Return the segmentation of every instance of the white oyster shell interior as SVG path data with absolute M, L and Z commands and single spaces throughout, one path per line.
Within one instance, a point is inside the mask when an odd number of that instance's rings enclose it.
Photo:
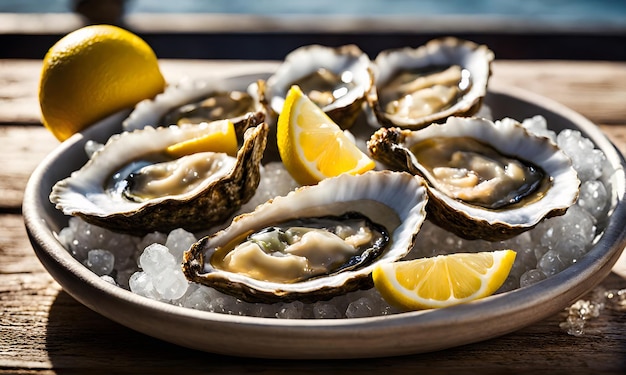
M 258 78 L 265 76 L 253 75 L 243 75 L 214 79 L 197 79 L 185 78 L 175 84 L 169 85 L 162 94 L 158 94 L 154 99 L 146 99 L 138 103 L 134 109 L 123 122 L 123 129 L 129 131 L 141 129 L 147 126 L 154 127 L 158 126 L 163 116 L 171 110 L 200 99 L 215 92 L 229 92 L 236 91 L 245 92 L 249 94 L 258 101 L 258 94 L 255 92 L 249 92 Z M 260 102 L 257 109 L 261 109 Z M 235 118 L 233 122 L 238 121 Z
M 455 207 L 459 214 L 475 218 L 481 221 L 485 221 L 492 225 L 497 224 L 504 224 L 508 226 L 533 226 L 555 210 L 565 210 L 575 202 L 578 196 L 580 182 L 574 169 L 570 158 L 549 138 L 531 134 L 520 124 L 514 121 L 502 121 L 494 122 L 480 118 L 471 118 L 451 117 L 443 124 L 434 124 L 426 128 L 412 132 L 406 138 L 404 143 L 408 147 L 422 140 L 440 137 L 470 137 L 493 147 L 506 155 L 524 160 L 542 169 L 545 174 L 551 178 L 552 185 L 541 199 L 509 208 L 495 209 L 487 209 L 462 202 L 434 189 L 432 193 L 438 196 L 440 200 L 451 207 Z M 434 179 L 427 170 L 421 169 L 428 179 Z M 419 161 L 413 157 L 413 163 L 419 166 Z
M 129 149 L 139 156 L 162 151 L 170 145 L 205 134 L 208 124 L 202 124 L 197 126 L 180 127 L 174 126 L 159 129 L 149 128 L 135 132 L 127 132 L 113 135 L 104 147 L 97 151 L 85 165 L 66 179 L 59 181 L 53 188 L 50 199 L 67 215 L 82 213 L 98 216 L 106 216 L 113 213 L 130 212 L 138 209 L 147 203 L 132 201 L 107 191 L 105 187 L 112 174 L 126 166 Z M 216 167 L 214 175 L 183 195 L 191 195 L 216 179 L 226 174 L 233 166 L 237 159 L 222 153 L 212 153 L 211 157 Z M 155 198 L 149 201 L 152 204 L 159 201 L 172 198 L 172 196 L 165 196 L 161 198 Z
M 348 45 L 336 48 L 319 45 L 306 45 L 291 52 L 285 57 L 284 61 L 278 69 L 266 82 L 265 95 L 273 111 L 278 114 L 282 111 L 286 95 L 293 82 L 312 73 L 321 68 L 325 68 L 334 73 L 339 75 L 346 72 L 352 74 L 350 79 L 354 86 L 349 92 L 322 108 L 326 112 L 348 106 L 366 94 L 371 86 L 371 75 L 370 68 L 371 62 L 368 56 L 355 45 Z
M 451 37 L 435 39 L 417 48 L 410 47 L 381 51 L 374 61 L 374 86 L 368 98 L 375 116 L 370 116 L 369 120 L 372 125 L 379 126 L 379 121 L 388 126 L 397 126 L 405 128 L 419 128 L 436 121 L 454 115 L 462 115 L 469 111 L 471 115 L 479 108 L 480 102 L 487 92 L 488 83 L 491 73 L 491 64 L 494 59 L 494 54 L 487 46 Z M 435 67 L 449 67 L 458 66 L 463 70 L 468 72 L 471 85 L 467 91 L 453 104 L 441 110 L 428 115 L 416 117 L 400 114 L 386 113 L 379 100 L 378 94 L 399 72 L 424 69 Z
M 425 218 L 425 210 L 428 199 L 425 183 L 421 177 L 402 172 L 380 171 L 371 171 L 355 176 L 345 174 L 334 178 L 325 179 L 318 184 L 297 189 L 285 196 L 278 197 L 258 207 L 255 211 L 236 217 L 226 229 L 201 241 L 206 241 L 200 249 L 193 247 L 184 254 L 187 267 L 197 261 L 198 255 L 193 251 L 201 251 L 204 264 L 200 265 L 200 274 L 194 275 L 193 280 L 212 286 L 218 284 L 237 285 L 258 295 L 263 294 L 276 297 L 314 295 L 318 292 L 341 291 L 354 279 L 367 277 L 378 263 L 395 261 L 402 258 L 412 249 L 415 238 Z M 360 212 L 378 224 L 386 226 L 391 235 L 391 241 L 382 254 L 371 263 L 360 268 L 325 276 L 292 283 L 283 283 L 260 280 L 241 274 L 221 270 L 213 267 L 209 260 L 217 247 L 231 242 L 251 230 L 258 230 L 291 219 L 329 215 L 340 215 L 349 211 Z M 369 200 L 383 204 L 391 214 L 387 214 L 376 205 L 361 204 Z

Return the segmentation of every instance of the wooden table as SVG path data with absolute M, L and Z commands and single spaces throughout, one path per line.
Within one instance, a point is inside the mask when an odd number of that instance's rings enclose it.
M 547 371 L 567 374 L 596 372 L 626 373 L 626 313 L 605 309 L 598 318 L 589 321 L 590 332 L 580 338 L 568 335 L 558 327 L 565 315 L 559 314 L 503 337 L 439 352 L 402 357 L 364 360 L 300 361 L 250 360 L 215 355 L 186 349 L 142 335 L 92 312 L 64 292 L 39 263 L 27 239 L 21 214 L 21 204 L 27 179 L 36 166 L 59 142 L 40 125 L 37 88 L 41 62 L 36 60 L 0 60 L 0 328 L 0 373 L 38 374 L 62 372 L 88 373 L 103 372 L 158 373 L 175 371 L 188 373 L 216 371 L 222 373 L 281 373 L 356 372 L 363 373 L 394 372 L 419 373 L 427 370 L 438 373 L 472 370 L 483 374 L 513 370 L 526 373 Z M 626 152 L 626 63 L 562 61 L 496 61 L 492 81 L 522 87 L 556 100 L 581 113 L 600 126 L 622 153 Z M 163 60 L 162 69 L 168 81 L 173 82 L 186 75 L 203 77 L 218 72 L 225 74 L 275 68 L 276 62 Z M 626 289 L 626 280 L 612 272 L 599 286 L 606 289 Z M 626 276 L 626 256 L 622 258 L 614 270 Z

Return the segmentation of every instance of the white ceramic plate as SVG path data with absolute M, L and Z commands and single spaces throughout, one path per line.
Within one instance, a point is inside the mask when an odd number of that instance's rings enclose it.
M 611 182 L 612 191 L 617 203 L 604 234 L 596 245 L 578 262 L 556 275 L 531 286 L 492 296 L 475 302 L 443 309 L 411 312 L 382 317 L 324 320 L 285 320 L 228 315 L 183 308 L 148 299 L 103 281 L 71 256 L 56 239 L 53 233 L 67 225 L 67 219 L 48 202 L 48 195 L 53 184 L 80 167 L 86 160 L 82 145 L 89 139 L 104 141 L 111 133 L 121 131 L 121 123 L 129 112 L 118 113 L 64 142 L 39 165 L 28 182 L 23 203 L 23 213 L 27 231 L 37 256 L 55 280 L 71 295 L 81 303 L 104 316 L 135 330 L 172 343 L 213 353 L 252 357 L 301 359 L 379 357 L 434 351 L 479 341 L 509 333 L 555 314 L 592 288 L 607 276 L 626 244 L 626 208 L 623 203 L 625 191 L 624 159 L 597 127 L 580 115 L 548 99 L 517 89 L 492 87 L 486 99 L 494 118 L 511 117 L 519 120 L 539 114 L 544 116 L 553 130 L 559 131 L 565 128 L 578 129 L 604 152 L 616 171 Z

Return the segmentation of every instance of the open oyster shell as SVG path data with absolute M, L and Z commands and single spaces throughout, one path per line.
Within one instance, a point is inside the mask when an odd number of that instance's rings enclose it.
M 146 126 L 156 127 L 160 126 L 179 125 L 189 123 L 196 124 L 224 119 L 229 119 L 234 123 L 237 134 L 241 137 L 246 128 L 246 119 L 252 114 L 256 115 L 265 114 L 265 109 L 259 100 L 260 93 L 256 92 L 255 79 L 251 76 L 233 76 L 224 78 L 209 80 L 198 80 L 184 79 L 176 84 L 168 86 L 165 91 L 154 98 L 141 101 L 123 122 L 123 129 L 127 131 L 142 129 Z
M 369 120 L 373 123 L 388 127 L 393 126 L 416 129 L 450 116 L 471 116 L 479 110 L 486 92 L 491 72 L 491 64 L 494 59 L 494 54 L 487 46 L 451 37 L 433 40 L 417 48 L 405 48 L 386 50 L 379 53 L 374 61 L 374 85 L 367 98 L 373 114 Z
M 381 262 L 392 262 L 402 258 L 411 250 L 416 236 L 424 220 L 427 197 L 425 183 L 421 177 L 402 172 L 380 171 L 371 171 L 358 176 L 346 175 L 323 180 L 319 184 L 300 188 L 282 197 L 278 197 L 260 206 L 253 212 L 236 217 L 226 229 L 200 240 L 184 253 L 183 270 L 188 279 L 213 287 L 223 292 L 248 301 L 266 302 L 287 301 L 296 299 L 309 301 L 330 298 L 335 295 L 362 288 L 371 286 L 371 272 L 375 265 Z M 373 254 L 358 253 L 325 272 L 293 282 L 275 281 L 271 272 L 260 277 L 245 274 L 247 269 L 257 269 L 263 261 L 254 261 L 255 267 L 243 268 L 240 273 L 219 265 L 224 254 L 229 254 L 251 234 L 262 232 L 266 228 L 284 225 L 291 226 L 290 221 L 296 221 L 295 227 L 308 227 L 312 219 L 323 218 L 336 221 L 336 225 L 342 225 L 343 215 L 362 215 L 378 226 L 382 226 L 389 235 L 389 242 Z M 327 246 L 305 246 L 308 251 L 312 249 L 315 257 L 328 250 Z M 277 255 L 271 260 L 286 259 L 288 249 Z
M 338 47 L 330 47 L 319 45 L 306 45 L 290 52 L 274 74 L 268 78 L 263 89 L 263 100 L 270 108 L 274 115 L 280 114 L 286 95 L 292 85 L 297 85 L 332 119 L 343 128 L 350 128 L 360 113 L 366 97 L 372 86 L 371 62 L 368 56 L 355 45 L 346 45 Z
M 373 134 L 368 144 L 368 149 L 373 157 L 393 169 L 404 170 L 423 176 L 428 182 L 429 204 L 427 208 L 429 220 L 467 239 L 504 240 L 532 228 L 545 218 L 563 214 L 577 200 L 580 184 L 576 171 L 572 167 L 571 159 L 548 138 L 531 134 L 516 121 L 504 121 L 494 122 L 480 118 L 451 117 L 443 124 L 433 124 L 426 128 L 414 131 L 397 128 L 382 128 Z M 477 175 L 479 180 L 467 185 L 472 188 L 467 190 L 459 189 L 464 195 L 455 193 L 454 189 L 462 186 Z M 521 177 L 510 177 L 512 170 L 529 172 Z M 475 149 L 466 146 L 475 143 L 482 145 Z M 487 175 L 479 170 L 488 168 Z M 445 150 L 449 144 L 453 148 Z
M 203 175 L 191 188 L 155 196 L 142 197 L 128 194 L 127 190 L 118 188 L 114 181 L 130 181 L 131 174 L 141 172 L 136 165 L 147 160 L 149 166 L 156 165 L 152 157 L 162 154 L 168 146 L 204 135 L 208 124 L 161 127 L 157 128 L 147 127 L 143 129 L 113 135 L 100 151 L 95 152 L 82 168 L 54 185 L 49 198 L 52 203 L 65 214 L 78 216 L 93 224 L 119 232 L 142 234 L 154 231 L 169 231 L 181 227 L 190 230 L 206 229 L 227 220 L 239 207 L 254 195 L 260 179 L 260 163 L 267 141 L 268 125 L 263 122 L 257 125 L 259 118 L 251 117 L 246 121 L 251 127 L 245 133 L 242 145 L 235 158 L 222 153 L 203 153 L 200 161 L 182 158 L 166 161 L 179 163 L 172 173 L 203 170 Z M 182 163 L 188 164 L 183 168 Z

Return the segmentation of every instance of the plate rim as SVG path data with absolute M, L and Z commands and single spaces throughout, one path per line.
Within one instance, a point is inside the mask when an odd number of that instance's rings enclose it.
M 444 309 L 406 312 L 384 316 L 361 318 L 319 319 L 303 319 L 293 320 L 231 315 L 191 309 L 149 299 L 108 283 L 80 263 L 58 242 L 40 212 L 45 204 L 40 187 L 54 161 L 80 143 L 88 139 L 95 130 L 118 120 L 124 114 L 118 113 L 98 123 L 94 127 L 73 136 L 53 150 L 37 167 L 27 182 L 23 204 L 23 215 L 27 233 L 36 254 L 46 269 L 68 294 L 92 310 L 127 327 L 157 338 L 183 346 L 214 353 L 248 357 L 292 359 L 350 358 L 368 358 L 420 353 L 449 348 L 493 338 L 516 330 L 552 315 L 599 283 L 610 271 L 626 244 L 626 229 L 618 227 L 617 222 L 626 222 L 624 157 L 597 126 L 580 114 L 549 98 L 515 87 L 503 85 L 490 85 L 489 92 L 528 102 L 567 118 L 581 128 L 607 156 L 616 169 L 618 201 L 605 232 L 595 246 L 576 264 L 549 278 L 531 286 L 488 297 L 481 300 Z M 462 335 L 436 342 L 422 343 L 425 333 L 438 335 L 451 325 L 460 323 L 473 325 L 508 314 L 512 318 L 497 328 L 487 328 L 482 333 L 473 328 L 474 335 Z M 222 338 L 234 329 L 237 334 L 224 345 L 209 344 L 193 334 L 192 329 L 211 330 Z M 150 325 L 165 318 L 183 324 L 180 334 L 171 332 L 172 323 L 167 324 L 168 330 L 152 331 Z M 252 336 L 270 333 L 274 334 L 272 343 L 266 341 L 241 340 L 240 335 Z M 372 345 L 368 348 L 346 349 L 345 344 L 365 340 Z M 105 304 L 116 302 L 129 311 L 119 314 L 119 309 Z M 402 340 L 411 343 L 403 346 L 395 339 L 398 335 L 405 335 Z M 137 322 L 136 315 L 150 315 L 142 322 Z M 533 307 L 549 303 L 552 308 L 537 309 Z M 250 347 L 262 348 L 258 352 L 250 353 Z M 574 282 L 574 288 L 567 287 L 565 281 Z M 546 289 L 551 293 L 536 293 Z M 277 348 L 286 350 L 278 353 Z

